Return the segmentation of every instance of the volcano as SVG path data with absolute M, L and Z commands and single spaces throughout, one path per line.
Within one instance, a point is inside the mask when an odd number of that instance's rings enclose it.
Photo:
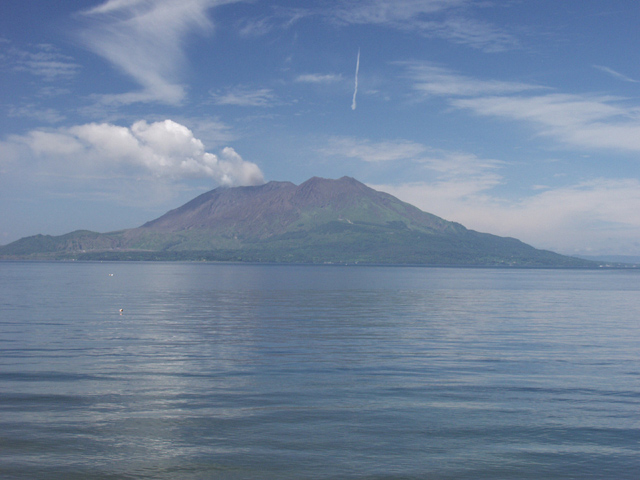
M 216 188 L 165 214 L 137 228 L 105 233 L 82 230 L 59 236 L 39 235 L 24 238 L 0 248 L 0 257 L 5 259 L 112 260 L 190 260 L 281 263 L 402 264 L 463 266 L 591 267 L 596 263 L 535 248 L 518 240 L 474 231 L 421 210 L 386 193 L 377 191 L 350 177 L 343 177 L 336 180 L 314 177 L 299 185 L 274 181 L 258 186 Z

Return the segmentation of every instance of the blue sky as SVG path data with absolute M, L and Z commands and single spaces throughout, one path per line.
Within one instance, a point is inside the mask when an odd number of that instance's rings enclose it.
M 83 228 L 102 232 L 135 227 L 219 185 L 250 185 L 272 180 L 287 180 L 298 184 L 313 176 L 336 178 L 348 175 L 444 218 L 481 231 L 515 237 L 535 246 L 570 254 L 640 254 L 640 7 L 635 0 L 602 1 L 340 0 L 309 1 L 159 0 L 23 0 L 0 5 L 0 245 L 37 232 L 56 235 Z

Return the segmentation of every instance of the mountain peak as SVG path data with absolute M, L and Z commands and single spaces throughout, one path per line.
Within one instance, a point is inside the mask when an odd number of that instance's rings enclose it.
M 330 203 L 338 203 L 344 206 L 354 203 L 355 199 L 370 189 L 360 182 L 350 177 L 345 176 L 337 180 L 314 177 L 299 185 L 291 201 L 307 205 L 321 206 Z
M 452 265 L 588 266 L 589 262 L 535 249 L 517 240 L 475 232 L 423 211 L 388 194 L 373 189 L 353 178 L 345 176 L 337 180 L 314 177 L 297 186 L 293 183 L 272 181 L 259 186 L 221 187 L 202 194 L 189 202 L 138 228 L 104 234 L 81 232 L 58 237 L 47 237 L 45 242 L 39 237 L 23 239 L 1 248 L 0 255 L 42 255 L 46 258 L 121 259 L 198 259 L 268 262 L 321 263 L 403 263 Z

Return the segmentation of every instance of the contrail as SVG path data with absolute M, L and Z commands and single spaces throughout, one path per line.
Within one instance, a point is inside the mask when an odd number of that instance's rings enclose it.
M 359 48 L 357 56 L 357 60 L 355 74 L 355 85 L 351 109 L 354 110 L 356 109 L 356 97 L 358 89 L 358 77 L 360 58 L 360 48 Z

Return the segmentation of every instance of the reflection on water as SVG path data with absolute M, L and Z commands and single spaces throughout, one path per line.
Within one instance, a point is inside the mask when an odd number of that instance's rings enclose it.
M 0 267 L 0 477 L 9 478 L 519 478 L 636 478 L 638 470 L 640 367 L 637 359 L 640 275 L 632 271 L 570 271 L 311 266 L 267 266 L 154 263 L 2 263 Z

